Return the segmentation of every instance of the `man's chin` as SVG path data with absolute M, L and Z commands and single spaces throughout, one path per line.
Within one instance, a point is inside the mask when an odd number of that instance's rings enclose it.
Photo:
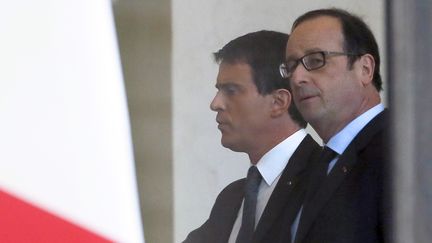
M 231 150 L 235 152 L 242 152 L 241 147 L 240 149 L 240 145 L 239 147 L 238 144 L 232 141 L 230 141 L 226 139 L 222 138 L 221 141 L 222 146 Z

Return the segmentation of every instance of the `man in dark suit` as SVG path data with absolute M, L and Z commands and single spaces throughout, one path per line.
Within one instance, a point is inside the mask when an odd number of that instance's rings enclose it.
M 230 184 L 219 194 L 213 207 L 209 219 L 200 227 L 189 234 L 184 243 L 228 243 L 274 242 L 279 230 L 286 230 L 280 223 L 280 215 L 284 208 L 292 209 L 292 218 L 294 219 L 304 196 L 304 187 L 309 164 L 321 149 L 312 138 L 303 129 L 306 124 L 293 104 L 288 82 L 280 76 L 278 68 L 284 57 L 284 52 L 288 34 L 270 31 L 259 31 L 242 36 L 230 42 L 213 55 L 219 64 L 219 71 L 216 84 L 217 92 L 210 106 L 213 111 L 217 112 L 216 120 L 222 135 L 221 142 L 223 146 L 237 152 L 244 152 L 248 154 L 251 165 L 250 171 L 258 169 L 259 173 L 255 189 L 250 190 L 250 179 L 241 179 Z M 250 198 L 254 198 L 254 203 L 250 203 Z
M 372 242 L 385 242 L 385 229 L 388 225 L 388 214 L 384 198 L 386 194 L 385 181 L 387 170 L 386 154 L 387 150 L 386 139 L 387 115 L 379 95 L 382 84 L 379 71 L 380 61 L 377 43 L 368 26 L 359 18 L 343 10 L 337 9 L 321 9 L 309 12 L 301 16 L 294 22 L 291 35 L 286 47 L 286 60 L 280 67 L 281 75 L 290 80 L 295 103 L 303 116 L 319 134 L 325 144 L 324 149 L 330 156 L 325 159 L 323 154 L 311 173 L 312 180 L 308 188 L 301 210 L 291 228 L 291 238 L 285 242 L 306 243 L 329 242 L 333 243 Z

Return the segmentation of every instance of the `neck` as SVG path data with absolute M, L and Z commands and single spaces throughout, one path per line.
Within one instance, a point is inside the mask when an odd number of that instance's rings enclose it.
M 366 101 L 361 107 L 358 111 L 345 114 L 345 116 L 334 114 L 330 115 L 335 119 L 329 119 L 325 121 L 321 120 L 316 122 L 310 121 L 311 125 L 322 139 L 325 144 L 335 135 L 344 128 L 351 122 L 358 117 L 373 107 L 380 103 L 380 99 L 378 94 L 378 98 L 371 99 Z
M 261 140 L 260 146 L 250 150 L 247 154 L 248 154 L 251 164 L 256 165 L 263 156 L 269 151 L 290 136 L 302 128 L 296 124 L 293 126 L 284 126 L 283 128 L 280 126 L 274 126 L 273 125 L 274 129 L 267 131 L 266 136 L 263 138 Z

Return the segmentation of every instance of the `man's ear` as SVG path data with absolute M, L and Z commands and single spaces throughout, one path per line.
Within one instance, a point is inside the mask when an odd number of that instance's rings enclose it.
M 375 61 L 372 55 L 368 54 L 364 54 L 366 55 L 361 56 L 359 60 L 361 80 L 364 86 L 366 86 L 372 83 L 375 67 Z
M 280 116 L 288 113 L 288 109 L 291 103 L 291 101 L 292 97 L 290 92 L 286 89 L 278 89 L 272 92 L 272 103 L 271 116 L 274 117 L 278 117 Z

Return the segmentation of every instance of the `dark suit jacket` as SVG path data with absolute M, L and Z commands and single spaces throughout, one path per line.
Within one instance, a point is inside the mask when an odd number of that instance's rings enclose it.
M 303 182 L 307 175 L 309 162 L 316 158 L 319 153 L 320 149 L 319 145 L 313 140 L 311 136 L 307 135 L 291 157 L 280 178 L 269 200 L 259 221 L 254 234 L 252 242 L 256 243 L 261 242 L 276 242 L 273 238 L 279 235 L 278 231 L 287 228 L 280 225 L 281 213 L 286 206 L 294 208 L 293 218 L 301 205 L 304 194 L 305 186 Z M 243 190 L 246 179 L 242 179 L 234 182 L 229 185 L 219 194 L 213 207 L 209 219 L 200 227 L 190 233 L 184 243 L 227 243 L 231 233 L 233 225 L 237 217 L 243 198 Z
M 328 176 L 319 186 L 312 200 L 304 203 L 302 214 L 296 236 L 295 243 L 359 243 L 384 242 L 384 226 L 387 226 L 388 210 L 389 204 L 385 199 L 387 175 L 387 155 L 388 151 L 386 130 L 387 124 L 387 110 L 379 114 L 364 127 L 354 139 L 340 157 Z M 315 171 L 310 173 L 313 181 Z M 289 243 L 289 238 L 284 241 Z

